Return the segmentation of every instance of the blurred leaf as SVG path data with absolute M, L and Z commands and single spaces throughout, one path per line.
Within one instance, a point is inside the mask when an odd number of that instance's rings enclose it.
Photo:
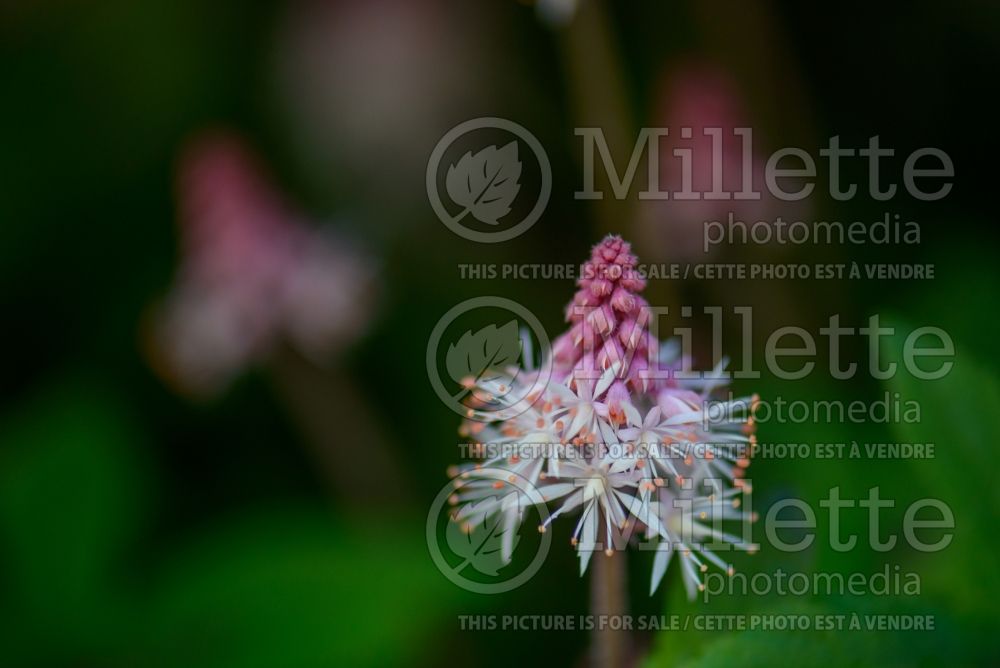
M 248 520 L 201 542 L 170 562 L 154 596 L 150 632 L 142 652 L 144 665 L 226 668 L 321 666 L 367 666 L 410 665 L 432 641 L 431 631 L 451 609 L 459 591 L 432 567 L 418 522 L 372 517 L 350 524 L 319 515 L 291 513 Z
M 912 666 L 967 665 L 988 655 L 990 651 L 990 642 L 972 635 L 961 637 L 947 616 L 936 610 L 928 610 L 897 598 L 839 600 L 832 599 L 822 603 L 771 599 L 755 598 L 754 611 L 740 616 L 751 629 L 742 631 L 696 631 L 692 619 L 688 630 L 660 632 L 653 650 L 642 665 L 648 668 L 709 668 L 737 665 L 750 668 L 789 665 L 799 668 L 838 666 Z M 934 632 L 912 631 L 866 630 L 866 624 L 882 615 L 904 615 L 933 615 L 935 626 Z M 805 629 L 760 628 L 765 624 L 781 624 L 781 619 L 806 619 L 810 627 Z M 833 629 L 815 630 L 817 617 Z M 712 615 L 711 610 L 689 610 L 689 614 Z M 852 614 L 861 628 L 851 629 Z
M 4 627 L 12 642 L 25 642 L 32 637 L 45 640 L 39 645 L 46 652 L 69 652 L 101 644 L 102 631 L 113 625 L 120 609 L 110 591 L 118 570 L 123 548 L 132 537 L 138 525 L 141 485 L 133 449 L 136 436 L 113 397 L 89 383 L 51 389 L 6 418 L 0 428 L 0 531 L 5 595 L 1 604 L 15 625 Z
M 937 380 L 919 380 L 903 368 L 897 352 L 902 350 L 904 334 L 915 329 L 907 323 L 895 319 L 896 336 L 885 338 L 884 358 L 899 363 L 898 372 L 886 382 L 888 389 L 921 403 L 920 423 L 895 423 L 894 434 L 900 442 L 935 443 L 935 458 L 911 460 L 912 469 L 932 497 L 943 500 L 953 510 L 956 525 L 953 542 L 941 552 L 923 555 L 928 564 L 925 577 L 930 586 L 955 599 L 962 607 L 995 612 L 1000 610 L 1000 584 L 995 577 L 984 577 L 981 558 L 995 549 L 995 524 L 1000 512 L 1000 488 L 996 485 L 992 469 L 987 463 L 1000 440 L 1000 425 L 995 418 L 1000 412 L 1000 382 L 965 350 L 956 348 L 953 367 L 947 375 Z
M 995 519 L 998 515 L 997 488 L 989 484 L 991 469 L 984 465 L 1000 435 L 1000 429 L 989 417 L 1000 413 L 1000 385 L 981 363 L 959 348 L 952 371 L 939 381 L 920 380 L 901 368 L 885 385 L 890 392 L 900 392 L 902 402 L 915 399 L 921 403 L 921 421 L 915 424 L 896 422 L 887 425 L 892 431 L 880 436 L 876 425 L 858 425 L 845 432 L 843 425 L 820 425 L 808 440 L 876 442 L 891 438 L 904 443 L 935 443 L 936 458 L 906 461 L 823 461 L 761 462 L 756 491 L 766 494 L 788 477 L 796 482 L 790 496 L 803 495 L 808 500 L 837 483 L 846 496 L 857 496 L 876 484 L 882 487 L 883 498 L 896 498 L 896 517 L 910 502 L 923 497 L 941 498 L 955 511 L 956 523 L 954 542 L 942 552 L 925 554 L 903 549 L 892 560 L 906 562 L 906 569 L 918 572 L 923 585 L 920 597 L 854 597 L 841 600 L 824 597 L 810 601 L 740 596 L 713 599 L 709 604 L 686 602 L 675 577 L 668 573 L 667 612 L 673 614 L 849 614 L 853 612 L 881 614 L 934 614 L 936 627 L 932 633 L 894 632 L 783 632 L 779 631 L 711 632 L 660 632 L 646 666 L 787 665 L 801 666 L 854 665 L 995 665 L 996 651 L 987 620 L 996 618 L 999 596 L 997 579 L 983 569 L 983 555 L 993 553 Z M 801 555 L 800 564 L 765 548 L 745 565 L 749 571 L 773 571 L 776 565 L 790 571 L 870 571 L 876 563 L 886 563 L 886 555 L 861 548 L 848 553 L 828 553 L 823 547 L 828 529 L 820 523 L 816 548 Z M 915 328 L 909 323 L 882 319 L 895 328 L 896 336 L 883 338 L 882 361 L 900 364 L 905 336 Z M 860 534 L 863 527 L 843 523 L 842 531 Z M 810 564 L 810 551 L 826 557 Z M 761 431 L 777 431 L 781 427 L 766 425 Z
M 1000 439 L 1000 423 L 988 418 L 1000 414 L 1000 384 L 993 375 L 985 371 L 982 364 L 963 350 L 956 350 L 954 366 L 945 377 L 935 380 L 920 380 L 904 370 L 900 359 L 895 354 L 904 346 L 902 332 L 912 331 L 913 327 L 897 321 L 895 327 L 897 334 L 893 337 L 886 337 L 884 353 L 887 360 L 894 361 L 900 365 L 897 373 L 887 381 L 889 389 L 900 393 L 904 398 L 917 400 L 921 405 L 921 421 L 917 423 L 895 423 L 894 429 L 898 438 L 911 442 L 936 443 L 935 460 L 916 460 L 920 471 L 931 475 L 929 481 L 935 488 L 961 492 L 961 498 L 974 499 L 974 506 L 981 508 L 984 500 L 992 512 L 1000 511 L 1000 487 L 992 483 L 991 471 L 981 464 L 991 455 Z M 933 461 L 930 467 L 921 462 Z

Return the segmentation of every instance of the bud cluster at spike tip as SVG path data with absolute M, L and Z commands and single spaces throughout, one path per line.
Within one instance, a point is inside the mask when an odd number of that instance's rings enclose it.
M 571 323 L 570 330 L 557 338 L 552 347 L 556 372 L 564 376 L 583 363 L 593 369 L 595 363 L 606 369 L 613 361 L 623 359 L 626 350 L 633 350 L 638 361 L 647 358 L 650 341 L 639 320 L 643 307 L 649 306 L 639 294 L 645 288 L 645 280 L 634 270 L 638 259 L 631 254 L 629 245 L 619 237 L 610 236 L 594 247 L 591 257 L 583 266 L 578 284 L 579 289 L 566 309 L 566 320 Z M 638 373 L 642 366 L 637 365 L 628 369 L 628 379 L 636 390 L 643 389 Z
M 660 344 L 649 330 L 649 305 L 639 293 L 646 287 L 646 280 L 637 270 L 638 259 L 631 251 L 630 244 L 618 236 L 610 235 L 593 247 L 591 257 L 584 263 L 578 283 L 579 288 L 566 310 L 566 320 L 571 323 L 570 329 L 553 342 L 553 375 L 556 380 L 565 380 L 575 372 L 606 369 L 617 362 L 621 365 L 619 375 L 608 390 L 608 402 L 611 421 L 618 425 L 626 421 L 625 413 L 631 411 L 630 397 L 634 394 L 655 393 L 664 413 L 671 413 L 678 409 L 678 397 L 691 401 L 695 396 L 685 394 L 679 384 L 667 373 L 649 373 L 655 367 L 662 372 L 679 369 L 678 360 L 668 355 L 658 355 Z
M 504 538 L 500 556 L 509 563 L 516 541 L 512 540 L 530 505 L 516 489 L 497 481 L 497 469 L 538 489 L 541 499 L 556 506 L 538 530 L 546 531 L 553 520 L 571 511 L 581 510 L 571 541 L 578 551 L 582 575 L 594 551 L 609 553 L 635 542 L 641 533 L 656 551 L 649 592 L 658 588 L 674 552 L 678 554 L 685 586 L 692 599 L 703 586 L 703 575 L 711 564 L 731 574 L 732 566 L 718 555 L 720 546 L 752 552 L 757 548 L 742 531 L 756 518 L 742 498 L 751 491 L 745 474 L 755 443 L 753 413 L 758 401 L 756 395 L 712 403 L 712 421 L 706 420 L 705 405 L 725 383 L 718 372 L 699 379 L 677 379 L 669 371 L 681 368 L 680 346 L 670 340 L 661 345 L 648 331 L 648 304 L 639 293 L 646 287 L 628 243 L 613 235 L 595 245 L 567 311 L 569 330 L 554 340 L 552 350 L 538 369 L 506 368 L 467 387 L 467 415 L 459 434 L 472 440 L 473 461 L 453 467 L 452 519 L 467 529 L 498 515 Z

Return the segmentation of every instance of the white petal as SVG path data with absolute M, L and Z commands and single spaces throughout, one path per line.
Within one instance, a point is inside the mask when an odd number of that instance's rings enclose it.
M 605 445 L 611 446 L 617 444 L 619 439 L 612 426 L 603 419 L 598 419 L 597 421 L 598 429 Z
M 621 456 L 613 460 L 608 470 L 608 474 L 618 474 L 631 469 L 634 467 L 636 461 L 636 457 L 626 456 Z
M 588 425 L 593 416 L 593 410 L 590 405 L 582 404 L 577 407 L 578 411 L 567 431 L 565 437 L 567 440 L 572 438 L 578 434 L 582 428 Z
M 526 369 L 534 369 L 534 358 L 533 343 L 529 331 L 526 327 L 521 327 L 519 332 L 522 349 L 522 355 Z
M 547 500 L 552 500 L 560 498 L 579 488 L 579 486 L 572 483 L 555 483 L 538 488 L 539 493 Z
M 651 429 L 659 424 L 661 411 L 658 405 L 654 405 L 647 414 L 642 426 L 646 429 Z
M 617 375 L 620 364 L 616 362 L 606 369 L 598 381 L 593 394 L 594 398 L 602 394 L 609 388 Z
M 577 547 L 580 560 L 580 573 L 581 577 L 585 573 L 591 557 L 595 550 L 598 527 L 598 519 L 599 511 L 596 503 L 590 503 L 584 511 L 580 521 L 582 524 L 582 532 Z
M 663 424 L 668 425 L 672 425 L 692 423 L 697 423 L 701 421 L 704 416 L 703 412 L 699 410 L 689 411 L 677 414 L 666 420 Z
M 630 442 L 636 441 L 642 432 L 637 428 L 625 428 L 619 430 L 618 435 L 623 441 Z
M 666 571 L 672 556 L 673 550 L 668 543 L 660 543 L 657 548 L 657 552 L 653 562 L 650 591 L 650 596 L 654 593 L 658 587 Z
M 640 414 L 636 408 L 631 403 L 625 402 L 623 407 L 628 424 L 635 426 L 642 425 L 642 420 Z
M 511 559 L 513 548 L 513 541 L 516 534 L 519 513 L 516 508 L 510 508 L 505 511 L 504 520 L 504 533 L 501 539 L 501 558 L 504 563 L 509 563 Z

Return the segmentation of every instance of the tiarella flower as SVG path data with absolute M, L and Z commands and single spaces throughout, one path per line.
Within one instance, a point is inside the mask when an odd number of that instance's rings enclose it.
M 571 328 L 558 338 L 538 369 L 503 369 L 467 383 L 467 418 L 459 433 L 473 440 L 474 460 L 450 471 L 456 478 L 453 519 L 469 530 L 499 513 L 504 533 L 503 558 L 509 560 L 516 542 L 513 537 L 532 502 L 505 483 L 525 482 L 536 488 L 535 503 L 552 503 L 556 507 L 538 529 L 545 532 L 556 518 L 578 510 L 580 514 L 571 541 L 578 551 L 582 575 L 596 550 L 612 551 L 636 540 L 633 534 L 644 533 L 656 550 L 650 591 L 657 589 L 674 552 L 678 552 L 686 588 L 692 598 L 700 588 L 702 575 L 711 564 L 731 573 L 731 565 L 713 550 L 754 548 L 734 525 L 745 527 L 752 517 L 740 499 L 750 489 L 744 478 L 755 439 L 752 415 L 757 397 L 715 402 L 712 395 L 724 384 L 725 359 L 701 378 L 677 379 L 673 371 L 690 368 L 674 341 L 661 345 L 645 326 L 650 317 L 640 293 L 645 285 L 628 244 L 617 237 L 608 237 L 594 248 L 566 314 Z M 527 360 L 531 357 L 527 337 L 523 337 Z
M 540 490 L 545 498 L 553 500 L 565 497 L 561 505 L 539 528 L 544 531 L 552 520 L 566 512 L 582 507 L 582 511 L 571 541 L 578 547 L 581 575 L 585 572 L 591 556 L 599 547 L 599 537 L 603 537 L 604 551 L 610 555 L 613 551 L 616 535 L 612 532 L 623 529 L 630 514 L 642 520 L 645 516 L 642 502 L 635 493 L 640 483 L 638 471 L 633 467 L 619 470 L 615 456 L 591 457 L 588 463 L 567 463 L 561 468 L 563 480 L 547 486 Z
M 598 399 L 608 391 L 614 378 L 614 368 L 608 368 L 596 382 L 590 379 L 578 379 L 572 384 L 575 389 L 571 390 L 558 384 L 554 385 L 552 390 L 555 395 L 562 399 L 571 421 L 564 435 L 568 440 L 577 437 L 586 438 L 589 434 L 598 433 L 601 427 L 610 416 L 609 405 Z

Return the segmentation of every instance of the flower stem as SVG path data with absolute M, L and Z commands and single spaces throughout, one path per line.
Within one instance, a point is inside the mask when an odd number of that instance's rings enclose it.
M 603 0 L 588 0 L 579 4 L 576 16 L 560 40 L 565 78 L 573 113 L 573 123 L 579 127 L 599 127 L 604 133 L 606 142 L 613 156 L 629 156 L 635 140 L 633 117 L 619 44 L 608 17 L 608 10 Z M 608 196 L 592 202 L 599 230 L 604 234 L 630 234 L 634 227 L 634 210 L 633 197 L 620 198 Z
M 627 632 L 612 624 L 611 616 L 618 616 L 619 620 L 627 612 L 626 557 L 625 552 L 617 551 L 609 557 L 600 553 L 595 553 L 592 558 L 591 569 L 591 612 L 594 624 L 592 632 L 591 665 L 595 668 L 624 668 L 631 664 Z

